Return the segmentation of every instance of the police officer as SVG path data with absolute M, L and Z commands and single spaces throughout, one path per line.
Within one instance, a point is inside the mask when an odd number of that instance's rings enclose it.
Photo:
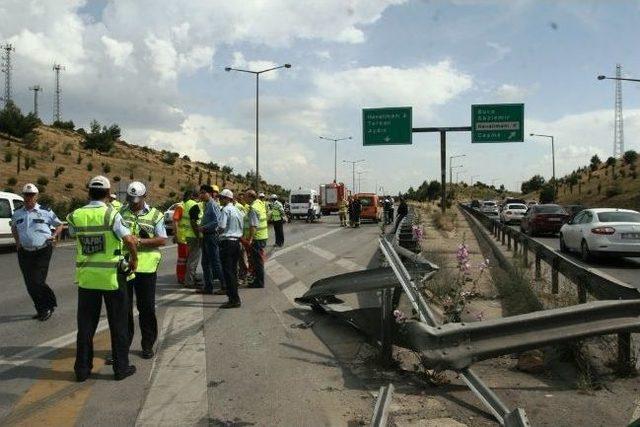
M 51 288 L 46 284 L 46 280 L 54 242 L 62 230 L 62 224 L 54 212 L 49 209 L 38 204 L 37 200 L 39 191 L 34 184 L 28 183 L 23 188 L 24 207 L 16 210 L 13 215 L 11 222 L 11 231 L 16 243 L 19 266 L 22 272 L 28 293 L 33 301 L 37 313 L 31 318 L 46 321 L 51 317 L 57 304 L 56 297 Z
M 114 193 L 113 192 L 110 196 L 110 203 L 118 212 L 123 207 L 122 203 L 117 199 L 117 195 Z
M 136 181 L 130 183 L 127 189 L 127 204 L 121 211 L 124 224 L 137 239 L 138 249 L 138 263 L 134 278 L 128 280 L 127 284 L 129 304 L 128 328 L 129 332 L 129 345 L 133 341 L 134 331 L 133 304 L 133 295 L 135 290 L 136 306 L 139 312 L 139 324 L 141 335 L 142 358 L 148 359 L 154 357 L 153 346 L 156 341 L 158 332 L 155 308 L 155 297 L 157 274 L 157 270 L 161 260 L 161 253 L 158 248 L 166 244 L 167 235 L 164 223 L 164 214 L 154 207 L 150 207 L 146 202 L 147 191 L 143 183 Z
M 278 199 L 277 195 L 274 194 L 270 196 L 271 200 L 270 218 L 274 228 L 275 240 L 275 246 L 280 247 L 284 246 L 284 233 L 283 229 L 284 217 L 284 207 Z
M 264 251 L 268 238 L 268 233 L 267 212 L 265 203 L 258 198 L 255 190 L 247 190 L 246 197 L 250 203 L 250 209 L 248 214 L 249 218 L 249 235 L 247 238 L 247 242 L 251 249 L 250 256 L 252 261 L 252 265 L 254 269 L 254 279 L 249 288 L 264 288 L 265 284 L 264 277 Z
M 69 234 L 77 238 L 75 281 L 78 285 L 77 340 L 76 359 L 74 369 L 77 381 L 82 382 L 88 378 L 93 367 L 93 338 L 99 321 L 102 303 L 104 298 L 110 330 L 114 376 L 116 380 L 121 380 L 135 373 L 136 367 L 129 364 L 129 337 L 127 321 L 129 307 L 127 293 L 126 276 L 137 269 L 137 250 L 138 240 L 123 223 L 122 216 L 109 204 L 110 181 L 104 176 L 96 176 L 89 181 L 88 188 L 90 203 L 68 214 Z M 128 261 L 123 258 L 123 242 L 128 251 Z

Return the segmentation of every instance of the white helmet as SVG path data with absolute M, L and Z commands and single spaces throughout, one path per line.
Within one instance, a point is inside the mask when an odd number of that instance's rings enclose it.
M 32 183 L 28 183 L 24 185 L 22 192 L 24 194 L 38 194 L 39 192 L 38 188 Z
M 273 194 L 269 197 L 272 199 L 276 199 L 279 197 L 275 194 Z
M 134 203 L 138 203 L 142 197 L 146 195 L 146 189 L 145 185 L 141 182 L 137 181 L 132 181 L 127 188 L 127 195 Z
M 88 188 L 103 189 L 110 189 L 110 183 L 109 179 L 103 176 L 99 175 L 94 177 L 89 181 Z
M 228 189 L 223 189 L 219 194 L 220 197 L 229 198 L 227 199 L 233 200 L 233 198 L 234 196 L 232 191 Z

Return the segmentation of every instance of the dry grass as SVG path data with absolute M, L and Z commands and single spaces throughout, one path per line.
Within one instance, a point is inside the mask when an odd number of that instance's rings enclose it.
M 444 231 L 451 231 L 455 230 L 455 225 L 457 220 L 458 214 L 457 209 L 449 209 L 443 214 L 440 210 L 436 211 L 432 214 L 433 222 L 436 229 Z

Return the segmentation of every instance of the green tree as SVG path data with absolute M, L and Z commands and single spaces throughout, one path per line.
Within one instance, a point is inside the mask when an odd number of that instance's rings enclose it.
M 101 126 L 99 122 L 93 120 L 90 125 L 90 133 L 86 134 L 83 143 L 83 147 L 87 149 L 94 149 L 103 152 L 110 152 L 114 147 L 114 143 L 120 136 L 120 127 L 115 123 L 108 128 L 105 126 Z
M 555 192 L 554 188 L 552 184 L 547 183 L 542 186 L 540 193 L 539 201 L 543 204 L 548 203 L 552 203 L 555 199 Z
M 28 113 L 25 117 L 20 110 L 12 101 L 8 101 L 4 109 L 0 110 L 0 132 L 3 132 L 18 138 L 22 138 L 29 133 L 33 131 L 33 129 L 41 123 L 39 119 L 32 113 Z
M 601 164 L 602 163 L 598 155 L 595 155 L 591 157 L 590 162 L 590 167 L 592 171 L 594 171 L 598 169 L 598 168 Z
M 636 151 L 632 150 L 629 150 L 624 153 L 623 158 L 626 164 L 631 164 L 635 163 L 638 157 L 638 155 Z

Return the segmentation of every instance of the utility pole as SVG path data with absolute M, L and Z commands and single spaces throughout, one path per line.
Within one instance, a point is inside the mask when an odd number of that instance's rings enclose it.
M 11 70 L 12 72 L 11 52 L 16 51 L 12 44 L 7 43 L 7 44 L 2 45 L 2 49 L 4 50 L 1 70 L 5 75 L 4 105 L 5 109 L 11 100 L 12 102 Z
M 29 90 L 32 90 L 34 93 L 34 103 L 33 112 L 36 117 L 38 117 L 38 92 L 43 90 L 42 89 L 40 85 L 29 86 Z
M 366 161 L 364 159 L 360 159 L 360 160 L 353 161 L 343 160 L 344 163 L 351 163 L 352 167 L 352 192 L 356 193 L 355 192 L 356 187 L 355 184 L 355 165 L 358 163 Z
M 614 130 L 613 155 L 614 158 L 620 158 L 624 153 L 624 137 L 623 120 L 622 105 L 621 74 L 621 64 L 616 64 L 615 101 Z
M 61 116 L 60 103 L 61 99 L 60 78 L 60 71 L 65 69 L 65 67 L 59 64 L 54 64 L 53 69 L 55 73 L 55 88 L 54 105 L 53 118 L 54 122 L 61 121 Z

